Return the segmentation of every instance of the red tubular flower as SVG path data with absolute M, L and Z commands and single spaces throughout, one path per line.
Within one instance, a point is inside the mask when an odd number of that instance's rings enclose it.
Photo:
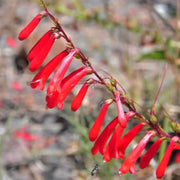
M 112 99 L 107 99 L 109 100 L 106 100 L 104 105 L 103 106 L 103 107 L 100 112 L 97 118 L 89 132 L 89 140 L 91 141 L 95 141 L 100 131 L 100 129 L 103 123 L 108 107 L 113 101 Z
M 106 162 L 112 160 L 110 159 L 114 158 L 118 159 L 119 157 L 118 150 L 117 145 L 118 147 L 118 142 L 124 130 L 124 128 L 120 125 L 119 124 L 115 131 L 110 140 L 108 144 L 103 158 Z
M 158 140 L 153 143 L 153 144 L 142 157 L 140 161 L 140 164 L 139 165 L 141 169 L 142 169 L 146 168 L 149 164 L 151 160 L 154 156 L 159 148 L 162 142 L 162 139 L 159 138 Z
M 121 174 L 126 174 L 129 170 L 131 173 L 135 173 L 135 167 L 134 167 L 137 160 L 141 154 L 145 147 L 148 141 L 153 137 L 155 133 L 152 131 L 151 131 L 147 133 L 141 140 L 129 155 L 125 160 L 121 166 L 119 170 L 120 175 Z
M 169 145 L 168 144 L 168 148 L 167 148 L 165 153 L 156 171 L 156 175 L 159 180 L 164 174 L 170 158 L 171 156 L 171 154 L 174 149 L 175 142 L 177 137 L 173 137 L 175 138 L 172 138 Z
M 138 133 L 142 128 L 143 127 L 143 123 L 141 123 L 139 124 L 134 127 L 127 133 L 122 137 L 122 140 L 121 138 L 119 142 L 118 149 L 119 156 L 121 159 L 125 159 L 124 158 L 125 151 L 130 142 L 131 142 Z
M 115 98 L 116 96 L 116 101 L 118 116 L 118 120 L 120 124 L 123 128 L 125 128 L 127 124 L 127 120 L 126 120 L 124 111 L 120 98 L 120 92 L 118 91 L 116 91 Z
M 42 11 L 42 12 L 35 16 L 27 26 L 20 32 L 19 37 L 18 35 L 19 40 L 23 40 L 27 38 L 37 26 L 42 18 L 46 16 L 47 14 L 47 12 L 46 11 Z
M 110 161 L 113 158 L 118 159 L 119 157 L 118 148 L 120 139 L 125 128 L 123 128 L 120 124 L 116 129 L 109 142 L 107 146 L 106 150 L 104 154 L 104 158 L 102 158 L 106 161 Z M 136 114 L 132 111 L 131 111 L 127 113 L 126 112 L 125 116 L 127 123 L 131 117 L 135 115 Z
M 31 62 L 35 57 L 36 56 L 39 54 L 42 49 L 46 44 L 50 38 L 53 31 L 51 30 L 50 30 L 42 36 L 39 40 L 33 47 L 29 52 L 29 53 L 27 57 L 28 61 Z
M 91 150 L 92 154 L 94 155 L 98 153 L 98 151 L 102 154 L 104 154 L 105 150 L 105 147 L 106 143 L 108 140 L 110 136 L 113 132 L 118 123 L 118 119 L 117 117 L 109 123 L 101 133 L 94 144 L 93 148 Z
M 46 99 L 48 109 L 49 108 L 53 108 L 57 105 L 58 99 L 58 97 L 60 93 L 56 90 L 51 94 L 47 94 Z M 75 71 L 71 73 L 63 79 L 63 82 L 69 81 L 69 79 L 70 79 L 77 74 L 83 69 L 86 67 L 82 67 L 80 68 Z
M 78 49 L 72 49 L 72 50 L 64 59 L 60 66 L 55 73 L 52 78 L 50 82 L 47 90 L 47 94 L 52 94 L 55 89 L 56 89 L 60 92 L 61 91 L 60 88 L 61 86 L 60 85 L 63 78 L 70 64 L 77 53 L 78 51 Z M 56 88 L 59 87 L 59 89 Z
M 46 65 L 39 71 L 33 79 L 30 84 L 32 88 L 40 88 L 38 89 L 43 90 L 45 85 L 46 80 L 47 80 L 50 75 L 55 69 L 64 58 L 64 57 L 68 55 L 68 51 L 67 49 L 65 50 L 56 56 Z
M 84 98 L 90 85 L 93 83 L 93 79 L 91 79 L 89 80 L 83 84 L 83 85 L 78 93 L 73 100 L 71 106 L 71 110 L 74 111 L 78 110 L 81 105 Z
M 52 47 L 53 43 L 54 44 L 56 37 L 56 35 L 54 34 L 52 34 L 48 41 L 46 43 L 42 48 L 40 52 L 32 59 L 29 67 L 29 70 L 32 72 L 36 71 L 41 65 L 45 59 L 49 52 Z
M 51 108 L 55 107 L 54 105 L 58 104 L 58 109 L 62 109 L 63 103 L 65 99 L 67 96 L 71 91 L 83 77 L 92 71 L 91 68 L 86 67 L 84 66 L 75 71 L 62 80 L 62 83 L 60 84 L 61 88 L 60 87 L 61 91 L 60 93 L 58 90 L 54 91 L 52 97 L 51 94 L 46 96 L 49 96 L 49 98 L 46 98 L 47 103 L 47 107 Z M 49 105 L 53 102 L 53 107 Z M 56 87 L 57 89 L 59 88 L 57 87 Z

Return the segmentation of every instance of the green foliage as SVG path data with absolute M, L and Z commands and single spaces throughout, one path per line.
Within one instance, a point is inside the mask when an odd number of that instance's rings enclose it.
M 155 50 L 151 51 L 147 53 L 141 54 L 137 59 L 137 61 L 148 60 L 149 59 L 156 60 L 160 61 L 159 60 L 165 61 L 166 59 L 164 50 Z

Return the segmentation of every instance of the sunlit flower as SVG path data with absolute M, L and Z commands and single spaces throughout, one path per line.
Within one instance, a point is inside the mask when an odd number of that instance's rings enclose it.
M 109 100 L 106 100 L 97 118 L 94 123 L 89 132 L 89 137 L 90 141 L 95 141 L 99 133 L 105 117 L 108 107 L 113 101 L 112 99 L 107 99 Z
M 156 175 L 158 179 L 159 178 L 160 179 L 164 174 L 170 158 L 171 156 L 171 154 L 174 149 L 175 142 L 177 137 L 175 137 L 171 139 L 170 143 L 167 148 L 163 157 L 156 171 Z
M 140 164 L 139 165 L 141 169 L 146 168 L 149 164 L 151 160 L 155 155 L 159 148 L 162 142 L 162 140 L 160 137 L 158 140 L 153 143 L 153 144 L 142 157 L 140 161 Z
M 141 154 L 149 140 L 153 137 L 155 133 L 153 131 L 149 131 L 141 140 L 137 145 L 131 152 L 128 156 L 124 161 L 119 170 L 120 175 L 121 174 L 125 174 L 129 172 L 127 171 L 129 171 L 134 174 L 135 172 L 135 164 L 137 160 Z
M 107 148 L 106 146 L 106 151 L 105 151 L 103 159 L 106 161 L 110 161 L 113 158 L 118 159 L 119 157 L 118 149 L 119 145 L 119 142 L 121 137 L 123 133 L 125 128 L 124 128 L 119 124 L 111 138 L 109 142 L 108 143 Z M 127 122 L 128 122 L 130 118 L 134 116 L 135 114 L 135 113 L 131 111 L 127 113 L 126 112 L 125 117 Z
M 51 36 L 53 32 L 51 28 L 49 31 L 44 34 L 32 48 L 29 52 L 27 58 L 27 59 L 30 63 L 31 62 L 33 58 L 34 60 L 35 56 L 37 56 L 45 45 L 46 45 Z
M 47 64 L 39 71 L 33 79 L 30 84 L 32 88 L 40 88 L 38 89 L 43 90 L 45 85 L 46 80 L 47 80 L 50 75 L 61 62 L 64 58 L 64 57 L 68 55 L 68 51 L 67 49 L 65 50 L 56 56 Z
M 118 149 L 119 157 L 122 159 L 124 159 L 125 151 L 127 147 L 134 138 L 139 132 L 142 128 L 143 127 L 143 123 L 141 123 L 137 125 L 130 130 L 119 140 Z
M 124 130 L 124 128 L 120 125 L 118 125 L 118 126 L 114 132 L 114 133 L 111 138 L 109 142 L 108 143 L 107 148 L 106 146 L 106 151 L 105 151 L 103 159 L 106 161 L 110 161 L 113 157 L 114 158 L 118 159 L 119 157 L 118 150 L 117 146 L 118 148 L 118 141 L 119 141 L 122 134 Z
M 53 94 L 47 94 L 46 99 L 48 108 L 52 108 L 56 106 L 57 104 L 58 108 L 58 109 L 62 109 L 63 105 L 65 99 L 71 91 L 83 77 L 87 75 L 87 74 L 92 72 L 90 68 L 84 66 L 73 72 L 67 76 L 62 80 L 62 83 L 57 86 L 55 91 L 53 91 Z M 60 92 L 56 89 L 61 89 L 61 91 Z M 60 86 L 62 87 L 57 87 Z
M 74 111 L 78 110 L 81 105 L 84 98 L 90 85 L 92 84 L 94 80 L 92 79 L 89 80 L 83 84 L 83 85 L 78 93 L 73 100 L 71 106 L 71 110 Z
M 72 49 L 70 53 L 64 58 L 61 64 L 57 70 L 54 74 L 48 86 L 47 93 L 48 94 L 50 95 L 51 94 L 56 90 L 60 92 L 61 90 L 60 91 L 61 85 L 60 87 L 61 81 L 62 81 L 64 76 L 66 72 L 69 67 L 70 64 L 77 53 L 78 51 L 78 49 Z M 57 88 L 58 86 L 58 90 Z
M 37 26 L 42 18 L 46 16 L 47 14 L 47 12 L 46 11 L 42 11 L 42 12 L 35 16 L 27 26 L 20 32 L 19 37 L 18 35 L 19 40 L 23 40 L 27 38 Z
M 116 100 L 117 110 L 118 116 L 118 120 L 121 126 L 124 128 L 126 127 L 127 121 L 125 117 L 124 109 L 123 108 L 120 98 L 120 92 L 118 91 L 117 90 L 115 94 Z
M 54 43 L 56 38 L 57 38 L 56 36 L 56 32 L 54 35 L 54 33 L 52 34 L 51 35 L 47 42 L 43 42 L 45 43 L 44 46 L 43 45 L 39 53 L 37 54 L 36 55 L 33 59 L 30 60 L 30 63 L 29 70 L 33 72 L 37 70 L 42 64 L 48 54 Z
M 106 143 L 113 132 L 118 123 L 118 119 L 117 117 L 109 123 L 101 133 L 95 142 L 93 148 L 91 150 L 92 154 L 94 155 L 98 153 L 98 151 L 102 154 L 104 154 L 105 150 L 105 147 Z

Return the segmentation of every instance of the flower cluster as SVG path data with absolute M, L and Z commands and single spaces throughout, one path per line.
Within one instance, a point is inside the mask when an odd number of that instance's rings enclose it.
M 112 158 L 124 160 L 119 170 L 119 174 L 125 174 L 129 172 L 133 174 L 135 173 L 135 164 L 140 157 L 147 144 L 153 136 L 158 138 L 141 158 L 139 164 L 140 168 L 144 168 L 148 166 L 151 160 L 155 155 L 160 147 L 161 143 L 165 140 L 169 140 L 170 143 L 156 171 L 157 178 L 161 178 L 163 176 L 172 152 L 175 149 L 180 149 L 180 138 L 177 136 L 173 136 L 163 131 L 163 130 L 158 123 L 155 115 L 155 111 L 149 112 L 150 120 L 145 119 L 142 115 L 137 112 L 133 101 L 127 94 L 119 83 L 113 78 L 102 78 L 92 66 L 89 60 L 83 54 L 80 49 L 76 48 L 72 42 L 68 37 L 59 23 L 47 9 L 42 0 L 44 11 L 40 13 L 20 32 L 19 37 L 20 41 L 26 39 L 38 25 L 41 19 L 47 16 L 52 20 L 55 26 L 45 33 L 30 51 L 27 58 L 30 64 L 28 69 L 33 72 L 39 69 L 42 65 L 46 57 L 57 39 L 64 38 L 68 45 L 65 50 L 61 52 L 51 60 L 38 72 L 30 83 L 31 88 L 37 88 L 44 91 L 46 80 L 53 74 L 47 87 L 46 101 L 48 108 L 54 108 L 56 105 L 61 111 L 65 100 L 68 95 L 83 77 L 93 74 L 95 78 L 89 78 L 83 81 L 82 86 L 72 102 L 71 106 L 71 110 L 74 111 L 78 110 L 89 88 L 93 84 L 99 84 L 104 86 L 107 90 L 111 92 L 112 97 L 104 101 L 102 108 L 98 116 L 89 132 L 89 140 L 95 143 L 94 144 L 91 150 L 93 155 L 97 154 L 98 152 L 102 154 L 105 162 L 110 161 Z M 103 123 L 109 106 L 114 103 L 116 104 L 117 116 L 102 130 Z M 140 133 L 142 129 L 146 133 L 129 155 L 125 159 L 125 152 L 128 146 L 136 136 Z M 65 75 L 71 63 L 75 57 L 81 60 L 83 65 L 65 77 Z M 138 120 L 139 123 L 123 135 L 123 133 L 130 119 Z M 175 128 L 180 125 L 176 123 Z M 126 107 L 126 111 L 125 113 L 124 107 Z

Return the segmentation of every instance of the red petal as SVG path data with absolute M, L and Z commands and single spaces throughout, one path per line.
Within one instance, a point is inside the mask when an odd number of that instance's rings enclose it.
M 31 82 L 31 87 L 33 88 L 37 88 L 37 87 L 41 90 L 43 90 L 45 85 L 46 80 L 47 80 L 50 75 L 55 69 L 58 65 L 63 59 L 66 55 L 67 57 L 68 52 L 69 51 L 65 50 L 56 56 L 45 66 L 38 72 Z
M 156 175 L 159 180 L 164 174 L 170 158 L 171 154 L 174 149 L 174 147 L 175 141 L 173 140 L 171 140 L 169 145 L 166 151 L 165 152 L 165 153 L 156 171 Z
M 118 120 L 120 124 L 123 128 L 125 128 L 127 124 L 127 120 L 126 120 L 124 111 L 120 98 L 120 93 L 121 92 L 117 91 L 115 97 L 116 95 L 116 101 L 118 116 Z
M 105 103 L 98 116 L 92 127 L 89 132 L 89 137 L 90 141 L 95 141 L 100 131 L 100 129 L 102 125 L 107 111 L 109 104 L 107 103 Z
M 118 149 L 118 143 L 124 130 L 124 129 L 120 124 L 116 129 L 107 146 L 106 150 L 104 154 L 104 158 L 102 158 L 106 161 L 110 161 L 113 157 L 114 158 L 118 159 L 119 158 Z
M 118 120 L 116 117 L 115 119 L 111 121 L 101 133 L 95 143 L 92 149 L 91 150 L 91 151 L 93 155 L 97 153 L 98 151 L 102 154 L 104 154 L 105 150 L 105 145 L 110 136 L 114 130 L 118 122 Z
M 119 155 L 121 159 L 125 159 L 124 158 L 125 151 L 130 142 L 131 142 L 140 130 L 142 129 L 143 125 L 141 122 L 140 124 L 139 124 L 134 127 L 127 133 L 122 137 L 122 140 L 121 138 L 119 142 L 118 149 Z
M 151 132 L 151 131 L 147 133 L 141 140 L 129 155 L 125 160 L 121 166 L 119 170 L 119 172 L 123 173 L 121 174 L 126 174 L 129 170 L 130 172 L 130 167 L 132 172 L 133 172 L 132 166 L 134 167 L 137 160 L 144 149 L 148 141 L 154 136 L 154 132 Z
M 89 85 L 87 82 L 85 83 L 84 83 L 77 95 L 75 97 L 73 101 L 72 102 L 71 106 L 71 110 L 74 111 L 78 110 L 81 105 L 84 98 L 87 92 Z
M 154 156 L 159 148 L 162 142 L 161 138 L 160 140 L 159 138 L 157 141 L 153 143 L 153 144 L 142 157 L 140 161 L 140 164 L 139 165 L 141 169 L 146 168 L 149 164 L 151 160 Z
M 48 97 L 46 99 L 47 103 L 47 107 L 49 107 L 49 103 L 54 106 L 51 106 L 51 108 L 52 108 L 56 106 L 57 103 L 58 105 L 58 109 L 62 109 L 63 105 L 63 102 L 67 96 L 70 92 L 84 76 L 89 72 L 89 68 L 85 68 L 85 67 L 86 66 L 82 67 L 70 74 L 65 78 L 62 80 L 61 87 L 61 92 L 57 91 L 58 90 L 54 91 L 51 97 L 51 94 L 46 96 Z M 54 92 L 55 92 L 56 95 L 54 97 Z M 55 88 L 58 89 L 58 87 Z
M 39 23 L 41 19 L 41 17 L 45 15 L 47 13 L 44 11 L 35 16 L 27 26 L 20 32 L 19 37 L 18 35 L 19 40 L 23 40 L 27 38 L 37 26 Z
M 50 30 L 42 36 L 39 40 L 33 47 L 30 51 L 27 58 L 29 62 L 31 62 L 33 58 L 39 54 L 42 49 L 46 44 L 50 38 L 52 33 L 52 30 Z
M 50 82 L 47 90 L 47 94 L 51 94 L 57 87 L 58 86 L 60 86 L 62 80 L 71 62 L 77 53 L 77 49 L 73 49 L 69 54 L 69 55 L 66 56 L 61 64 L 53 76 Z
M 48 41 L 42 48 L 42 49 L 37 56 L 34 57 L 31 61 L 29 68 L 29 70 L 33 72 L 37 70 L 41 65 L 45 59 L 49 52 L 55 40 L 55 36 L 53 34 Z

